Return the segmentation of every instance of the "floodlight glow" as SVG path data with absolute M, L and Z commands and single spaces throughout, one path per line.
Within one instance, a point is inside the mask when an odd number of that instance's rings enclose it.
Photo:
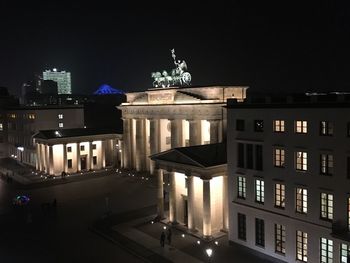
M 209 249 L 206 249 L 206 253 L 209 258 L 212 256 L 213 250 L 211 248 L 207 248 Z
M 197 242 L 197 243 L 199 246 L 201 242 L 200 241 L 199 239 Z
M 24 151 L 24 147 L 17 147 L 18 150 L 23 152 Z

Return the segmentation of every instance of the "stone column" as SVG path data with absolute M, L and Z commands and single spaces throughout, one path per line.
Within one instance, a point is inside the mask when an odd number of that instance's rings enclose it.
M 159 132 L 160 126 L 159 128 L 160 123 L 159 119 L 150 119 L 150 153 L 151 155 L 155 154 L 159 152 L 159 138 L 160 140 Z M 150 163 L 150 172 L 152 175 L 155 174 L 155 162 L 151 160 Z
M 188 229 L 191 231 L 195 230 L 195 218 L 194 209 L 195 205 L 194 200 L 194 176 L 190 175 L 188 175 L 187 178 L 188 182 L 187 189 L 188 207 Z
M 204 238 L 210 238 L 212 234 L 211 231 L 211 207 L 210 188 L 210 179 L 205 178 L 201 179 L 203 180 L 203 234 Z
M 191 146 L 196 145 L 200 145 L 202 140 L 201 132 L 201 120 L 197 120 L 199 119 L 195 120 L 188 120 L 189 122 L 189 145 Z
M 40 144 L 40 149 L 39 147 L 41 159 L 41 171 L 45 171 L 45 165 L 46 159 L 45 159 L 46 157 L 45 153 L 44 149 L 45 151 L 45 146 L 44 144 Z
M 104 140 L 102 140 L 101 143 L 101 168 L 105 168 L 106 166 L 106 162 L 105 158 L 106 154 L 106 141 Z
M 182 129 L 182 120 L 180 119 L 172 119 L 171 121 L 170 119 L 171 127 L 171 148 L 182 147 L 182 138 L 183 134 Z
M 174 224 L 176 223 L 176 186 L 175 181 L 176 183 L 175 177 L 175 173 L 173 172 L 171 172 L 169 178 L 170 176 L 170 184 L 169 203 L 169 221 Z
M 54 169 L 53 154 L 53 146 L 51 145 L 47 146 L 50 148 L 48 148 L 49 156 L 49 174 L 52 175 L 54 174 Z
M 219 137 L 219 120 L 209 120 L 210 126 L 210 142 L 211 144 L 220 142 Z
M 76 145 L 76 157 L 77 171 L 78 173 L 81 169 L 80 154 L 80 142 L 77 142 Z
M 67 145 L 65 144 L 63 144 L 63 171 L 67 173 L 68 171 L 67 155 Z
M 159 215 L 160 219 L 164 219 L 164 197 L 163 180 L 163 170 L 161 169 L 157 169 L 157 207 L 158 217 Z
M 93 146 L 92 141 L 89 141 L 89 152 L 87 160 L 88 160 L 87 164 L 88 170 L 92 170 L 93 168 Z
M 131 151 L 131 134 L 132 130 L 130 128 L 131 120 L 129 119 L 123 119 L 123 153 L 122 151 L 123 157 L 123 166 L 128 169 L 132 168 Z
M 35 147 L 36 145 L 36 170 L 41 170 L 41 165 L 40 161 L 41 157 L 40 150 L 40 144 L 38 143 L 36 143 Z
M 44 146 L 45 156 L 45 171 L 48 175 L 49 173 L 49 169 L 50 165 L 49 160 L 49 150 L 48 145 L 46 145 Z
M 222 195 L 223 201 L 222 199 L 223 207 L 223 229 L 226 231 L 228 231 L 229 227 L 228 208 L 229 210 L 228 203 L 229 205 L 228 192 L 228 177 L 229 176 L 225 175 L 223 177 L 223 186 Z
M 145 132 L 145 119 L 137 119 L 136 122 L 136 157 L 135 155 L 136 161 L 136 169 L 137 171 L 141 171 L 145 170 L 146 165 L 145 164 L 145 154 L 146 150 L 145 147 L 146 143 Z

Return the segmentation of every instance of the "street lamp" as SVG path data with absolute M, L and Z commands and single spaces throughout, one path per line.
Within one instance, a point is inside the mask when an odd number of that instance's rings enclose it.
M 208 261 L 209 263 L 213 252 L 214 251 L 210 248 L 207 248 L 205 251 L 208 257 Z

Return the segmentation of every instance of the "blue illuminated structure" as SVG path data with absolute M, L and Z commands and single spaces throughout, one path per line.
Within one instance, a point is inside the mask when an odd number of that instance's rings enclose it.
M 100 86 L 94 93 L 94 95 L 100 95 L 117 94 L 123 94 L 125 93 L 121 90 L 112 88 L 112 87 L 106 84 L 104 84 Z

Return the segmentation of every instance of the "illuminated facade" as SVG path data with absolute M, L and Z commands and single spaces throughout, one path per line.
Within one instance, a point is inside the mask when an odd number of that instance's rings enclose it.
M 57 82 L 58 88 L 58 94 L 71 94 L 71 74 L 70 72 L 62 71 L 56 71 L 58 70 L 54 68 L 51 72 L 51 70 L 45 70 L 43 73 L 43 79 L 46 80 L 52 80 L 56 82 Z
M 48 130 L 46 131 L 41 131 L 34 136 L 37 157 L 36 166 L 37 170 L 50 175 L 61 175 L 62 172 L 71 173 L 75 173 L 85 171 L 97 170 L 109 167 L 120 167 L 121 157 L 121 151 L 120 147 L 121 135 L 116 134 L 112 131 L 104 131 L 100 129 L 83 129 Z
M 226 143 L 218 143 L 214 144 L 177 148 L 156 154 L 151 157 L 156 163 L 158 178 L 158 214 L 161 219 L 166 218 L 171 224 L 180 224 L 188 228 L 190 232 L 206 239 L 210 239 L 219 235 L 221 230 L 228 231 L 228 210 L 226 160 Z M 168 213 L 164 213 L 163 177 L 168 177 L 169 189 L 169 209 Z
M 277 98 L 270 97 L 257 100 L 250 98 L 243 103 L 238 103 L 233 100 L 228 101 L 227 117 L 228 181 L 229 215 L 229 240 L 285 262 L 350 262 L 350 200 L 349 196 L 350 182 L 350 123 L 348 117 L 350 113 L 350 100 L 344 95 L 333 94 Z
M 222 142 L 224 139 L 226 131 L 226 110 L 222 107 L 226 105 L 226 99 L 231 98 L 235 98 L 240 101 L 245 99 L 247 87 L 217 86 L 210 87 L 162 88 L 155 88 L 142 92 L 126 93 L 127 101 L 118 107 L 122 111 L 123 125 L 123 149 L 123 167 L 140 171 L 149 171 L 155 175 L 154 161 L 150 160 L 149 156 L 164 151 L 177 147 L 199 145 Z

